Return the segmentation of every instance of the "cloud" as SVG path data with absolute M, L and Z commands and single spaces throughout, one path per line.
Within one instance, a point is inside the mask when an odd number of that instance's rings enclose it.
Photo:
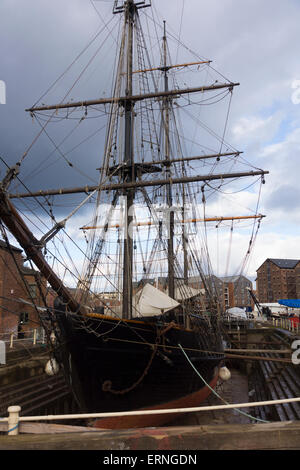
M 240 145 L 243 144 L 249 152 L 254 148 L 262 147 L 265 143 L 273 139 L 277 133 L 280 125 L 284 117 L 282 112 L 278 112 L 266 118 L 259 116 L 241 117 L 232 127 L 232 133 L 234 142 Z
M 162 39 L 163 19 L 167 19 L 167 30 L 173 36 L 180 36 L 180 41 L 170 40 L 170 49 L 178 62 L 197 60 L 198 56 L 213 59 L 212 66 L 234 81 L 240 82 L 240 86 L 235 88 L 225 138 L 246 152 L 242 156 L 254 165 L 270 171 L 262 191 L 260 212 L 266 213 L 252 260 L 251 275 L 255 275 L 255 267 L 262 263 L 266 257 L 298 257 L 299 240 L 293 223 L 298 222 L 299 181 L 300 163 L 299 159 L 300 139 L 299 117 L 300 107 L 291 99 L 295 90 L 291 87 L 300 77 L 300 66 L 298 58 L 300 3 L 292 0 L 242 0 L 212 0 L 208 2 L 175 0 L 163 1 L 153 0 L 155 28 L 151 41 L 157 47 L 150 51 L 156 66 L 161 59 L 156 50 Z M 0 106 L 0 119 L 1 155 L 12 165 L 18 160 L 41 129 L 23 110 L 36 101 L 49 86 L 67 67 L 103 24 L 88 0 L 55 0 L 48 2 L 2 0 L 0 7 L 2 22 L 0 37 L 2 51 L 0 80 L 6 81 L 7 103 Z M 85 147 L 80 147 L 68 155 L 68 151 L 103 125 L 104 118 L 85 120 L 78 127 L 79 135 L 71 134 L 61 147 L 68 160 L 53 150 L 54 146 L 45 134 L 32 148 L 21 169 L 21 175 L 32 189 L 44 187 L 75 186 L 87 183 L 87 162 L 91 163 L 94 172 L 92 178 L 97 180 L 98 174 L 95 169 L 100 166 L 105 135 L 105 131 L 88 140 Z M 113 50 L 118 32 L 111 22 L 105 32 L 108 36 L 103 62 L 97 57 L 92 66 L 72 90 L 69 98 L 83 99 L 101 96 L 103 91 L 109 94 L 111 86 L 108 75 L 113 66 Z M 226 186 L 225 192 L 207 201 L 210 215 L 229 215 L 235 213 L 254 212 L 256 207 L 258 183 L 254 188 L 245 190 L 237 195 L 233 194 L 235 186 Z M 71 87 L 79 73 L 79 68 L 85 65 L 99 46 L 99 42 L 41 101 L 51 104 L 62 98 L 65 89 Z M 197 114 L 221 135 L 226 114 L 210 106 L 201 106 Z M 46 128 L 55 142 L 60 142 L 72 129 L 76 121 L 69 121 L 61 127 L 58 122 Z M 232 256 L 238 261 L 246 251 L 248 239 L 241 231 L 233 247 Z M 64 209 L 60 200 L 56 200 L 55 213 L 59 219 L 83 198 L 68 197 L 66 203 L 70 206 Z M 204 79 L 209 83 L 216 78 L 220 81 L 225 80 L 211 69 L 201 75 L 191 74 L 195 82 L 202 84 Z M 94 2 L 105 22 L 110 20 L 113 2 Z M 148 38 L 151 16 L 148 9 L 141 9 L 140 16 L 145 25 L 144 34 Z M 206 144 L 204 132 L 200 135 L 195 132 L 196 126 L 186 118 L 185 123 L 191 130 L 191 136 Z M 77 224 L 83 224 L 84 213 L 70 226 L 72 237 L 77 238 Z M 117 26 L 121 15 L 114 15 L 113 21 Z M 70 167 L 68 162 L 72 162 L 71 179 L 66 176 Z M 39 211 L 37 204 L 30 203 L 32 209 Z M 182 81 L 189 79 L 180 70 Z M 199 52 L 199 56 L 192 55 L 191 50 Z M 1 178 L 6 170 L 2 167 Z

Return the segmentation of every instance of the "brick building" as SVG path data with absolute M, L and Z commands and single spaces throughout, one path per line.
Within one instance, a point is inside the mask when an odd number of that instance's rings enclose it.
M 208 277 L 208 282 L 212 287 L 224 309 L 235 307 L 244 308 L 249 308 L 253 309 L 253 303 L 249 295 L 248 288 L 252 289 L 252 282 L 244 276 L 240 275 L 235 276 L 219 277 L 212 275 Z M 199 277 L 194 277 L 189 279 L 189 286 L 196 288 L 200 286 L 203 287 L 203 283 Z
M 6 243 L 0 240 L 0 340 L 6 334 L 17 333 L 19 324 L 22 324 L 22 331 L 26 333 L 26 330 L 36 328 L 40 325 L 38 311 L 33 307 L 33 302 L 39 306 L 43 305 L 41 295 L 36 280 L 41 279 L 39 272 L 24 266 L 24 259 L 22 255 L 22 250 L 11 245 L 8 250 Z M 45 281 L 43 289 L 45 290 Z
M 295 299 L 300 297 L 300 260 L 292 259 L 275 259 L 267 258 L 264 262 L 257 270 L 257 277 L 256 281 L 257 287 L 257 293 L 259 301 L 263 303 L 271 303 L 276 302 L 281 299 Z
M 243 308 L 247 308 L 251 307 L 253 309 L 252 301 L 250 297 L 248 288 L 252 289 L 252 282 L 244 276 L 240 275 L 235 276 L 220 277 L 223 283 L 223 299 L 225 308 L 238 307 Z
M 252 282 L 244 276 L 240 275 L 223 277 L 218 277 L 214 275 L 206 276 L 208 286 L 212 287 L 210 291 L 216 295 L 224 311 L 229 308 L 235 307 L 244 308 L 253 310 L 254 306 L 249 294 L 248 288 L 253 289 Z M 134 294 L 140 290 L 147 282 L 168 295 L 168 277 L 159 277 L 150 279 L 146 278 L 133 283 L 133 288 Z M 188 286 L 196 290 L 203 289 L 204 285 L 200 276 L 191 276 L 188 280 Z M 176 278 L 175 288 L 183 285 L 185 280 Z M 207 299 L 203 298 L 203 305 L 208 307 Z

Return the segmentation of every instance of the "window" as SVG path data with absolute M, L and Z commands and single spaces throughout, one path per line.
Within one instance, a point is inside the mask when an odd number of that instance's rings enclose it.
M 29 316 L 28 312 L 21 312 L 20 315 L 19 319 L 19 323 L 25 324 L 28 323 L 29 317 Z
M 29 293 L 31 298 L 36 298 L 36 287 L 38 287 L 34 284 L 29 284 Z

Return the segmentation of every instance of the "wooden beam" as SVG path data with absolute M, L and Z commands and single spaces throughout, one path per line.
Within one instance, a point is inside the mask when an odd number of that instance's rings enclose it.
M 197 218 L 175 221 L 175 223 L 186 223 L 209 222 L 217 222 L 238 220 L 255 219 L 260 219 L 266 217 L 265 215 L 258 215 L 247 216 L 225 217 L 221 217 L 201 218 Z M 145 226 L 158 225 L 158 222 L 150 221 L 140 222 L 132 223 L 131 226 L 139 226 L 137 227 Z M 79 229 L 87 230 L 94 229 L 99 229 L 107 227 L 105 226 L 84 226 Z M 124 226 L 119 224 L 108 225 L 107 228 L 119 228 Z
M 66 194 L 87 193 L 97 190 L 101 190 L 105 191 L 121 189 L 140 188 L 158 186 L 169 184 L 178 184 L 205 181 L 221 180 L 225 179 L 236 178 L 251 176 L 262 176 L 270 172 L 261 170 L 257 171 L 212 175 L 212 174 L 189 177 L 173 178 L 161 180 L 141 181 L 136 182 L 120 183 L 108 184 L 100 186 L 88 186 L 73 188 L 65 188 L 49 190 L 43 190 L 25 193 L 17 193 L 8 195 L 11 198 L 18 198 L 35 197 Z
M 238 156 L 244 152 L 237 151 L 235 152 L 217 153 L 197 156 L 183 157 L 153 161 L 140 162 L 136 162 L 135 165 L 137 168 L 142 167 L 142 168 L 147 167 L 154 167 L 158 165 L 169 166 L 172 164 L 180 162 L 187 162 L 191 161 L 211 159 L 215 158 L 218 159 L 222 157 L 233 156 Z M 115 166 L 109 168 L 110 171 L 115 170 Z M 98 171 L 102 171 L 104 167 L 99 167 L 101 168 L 97 168 Z M 120 170 L 124 169 L 120 165 Z
M 34 113 L 35 111 L 39 111 L 65 109 L 80 107 L 87 107 L 87 106 L 103 104 L 114 103 L 124 104 L 129 101 L 134 102 L 140 101 L 146 99 L 162 98 L 167 97 L 175 96 L 192 93 L 201 92 L 211 91 L 219 89 L 227 88 L 231 88 L 240 84 L 238 83 L 225 83 L 223 84 L 213 85 L 207 86 L 203 86 L 192 88 L 171 90 L 166 92 L 157 92 L 147 93 L 142 95 L 138 95 L 106 98 L 90 100 L 85 100 L 74 102 L 34 107 L 27 109 L 24 111 Z
M 209 60 L 206 61 L 202 61 L 186 63 L 173 65 L 163 66 L 158 67 L 154 68 L 145 69 L 133 71 L 133 74 L 139 73 L 143 73 L 147 72 L 154 71 L 158 70 L 163 71 L 169 70 L 173 68 L 178 68 L 190 66 L 195 65 L 208 64 L 212 62 Z
M 234 352 L 241 353 L 264 353 L 283 354 L 287 354 L 291 355 L 292 353 L 291 349 L 276 349 L 278 350 L 272 349 L 244 349 L 246 348 L 238 349 L 232 348 L 231 348 L 224 349 L 224 352 L 231 352 L 236 353 Z
M 268 358 L 260 356 L 251 356 L 239 354 L 226 353 L 225 355 L 228 359 L 232 358 L 239 359 L 243 359 L 248 361 L 252 360 L 274 362 L 284 363 L 288 364 L 292 364 L 292 360 L 291 359 L 281 358 L 274 358 L 268 357 Z
M 175 163 L 187 161 L 191 161 L 208 159 L 224 157 L 229 156 L 237 156 L 244 152 L 240 152 L 236 151 L 238 152 L 231 152 L 212 154 L 196 156 L 178 158 L 174 158 L 166 160 L 160 160 L 152 162 L 143 162 L 142 165 L 144 166 L 146 165 L 149 166 L 162 164 L 160 165 L 169 165 Z
M 150 429 L 145 428 L 124 430 L 114 430 L 74 433 L 64 433 L 57 435 L 34 435 L 0 436 L 0 450 L 93 450 L 98 451 L 94 455 L 97 462 L 103 463 L 103 457 L 99 456 L 99 450 L 119 451 L 121 447 L 130 450 L 172 450 L 174 455 L 175 450 L 194 449 L 195 453 L 190 453 L 197 458 L 198 465 L 200 457 L 197 451 L 206 450 L 298 450 L 300 446 L 300 421 L 286 421 L 284 422 L 249 424 L 227 424 L 192 426 L 179 426 Z M 154 464 L 154 454 L 152 458 L 150 464 Z M 189 454 L 180 453 L 184 456 Z
M 60 424 L 44 423 L 28 422 L 19 422 L 19 433 L 26 434 L 53 434 L 66 433 L 95 431 L 95 428 L 91 427 L 83 426 L 70 425 Z M 8 427 L 7 422 L 0 422 L 0 432 L 6 432 Z

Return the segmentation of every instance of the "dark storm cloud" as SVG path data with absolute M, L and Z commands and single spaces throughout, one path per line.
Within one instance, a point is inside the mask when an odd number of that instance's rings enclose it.
M 103 25 L 89 1 L 77 0 L 55 0 L 50 2 L 33 0 L 25 1 L 2 0 L 0 7 L 1 26 L 0 31 L 1 57 L 0 78 L 6 83 L 6 104 L 0 106 L 0 136 L 1 143 L 0 156 L 4 158 L 9 165 L 15 164 L 29 147 L 41 129 L 40 125 L 33 121 L 25 109 L 33 105 L 36 101 L 61 74 Z M 51 187 L 92 183 L 83 175 L 86 159 L 91 158 L 96 168 L 96 160 L 100 161 L 102 140 L 90 139 L 86 146 L 84 156 L 79 149 L 64 159 L 58 151 L 53 154 L 54 145 L 44 133 L 32 147 L 21 168 L 21 174 L 27 184 L 32 172 L 31 189 L 39 189 L 47 186 Z M 41 101 L 49 104 L 58 103 L 79 74 L 79 66 L 84 67 L 99 45 L 96 41 L 91 48 L 61 81 Z M 87 99 L 99 95 L 103 78 L 99 72 L 99 62 L 95 60 L 93 66 L 83 78 L 80 91 L 75 86 L 68 99 Z M 91 122 L 89 131 L 85 125 L 80 126 L 79 133 L 73 140 L 66 141 L 62 148 L 63 153 L 67 151 L 103 124 Z M 57 130 L 58 124 L 53 123 L 47 126 L 47 131 L 57 145 L 77 121 L 71 121 Z M 66 170 L 70 170 L 69 161 L 83 172 L 74 170 L 72 176 L 73 182 L 66 180 Z M 95 72 L 95 66 L 98 73 L 95 77 L 96 85 L 92 86 L 88 79 L 91 72 Z M 43 166 L 46 172 L 36 171 L 44 158 L 50 158 Z M 6 167 L 0 164 L 2 178 Z M 94 182 L 98 179 L 96 174 L 91 177 Z M 104 18 L 108 10 L 103 11 Z M 81 118 L 80 111 L 77 116 Z M 113 40 L 109 37 L 108 42 Z
M 290 82 L 300 77 L 300 70 L 297 47 L 299 31 L 300 11 L 299 4 L 292 0 L 285 1 L 279 0 L 242 0 L 213 0 L 209 2 L 173 0 L 153 1 L 158 40 L 162 38 L 162 19 L 167 19 L 167 29 L 203 57 L 212 58 L 214 67 L 234 81 L 239 81 L 242 85 L 235 89 L 228 129 L 228 134 L 242 119 L 254 116 L 262 119 L 261 112 L 267 108 L 270 116 L 283 109 L 297 120 L 300 106 L 292 106 Z M 0 80 L 4 80 L 7 86 L 7 104 L 0 106 L 0 155 L 12 165 L 17 162 L 41 129 L 24 110 L 35 102 L 66 68 L 103 24 L 89 0 L 2 0 L 0 6 L 0 33 L 1 57 Z M 99 167 L 104 134 L 96 136 L 67 157 L 74 165 L 71 182 L 67 177 L 70 167 L 58 152 L 52 154 L 54 146 L 45 135 L 33 146 L 25 160 L 21 175 L 34 191 L 43 187 L 76 186 L 92 182 L 86 178 L 86 161 L 91 160 L 93 169 Z M 96 60 L 80 82 L 80 86 L 74 88 L 68 99 L 86 99 L 101 96 L 101 88 L 109 89 L 110 83 L 107 77 L 109 66 L 112 62 L 114 41 L 111 37 L 106 49 L 106 59 L 104 63 Z M 40 101 L 50 104 L 58 102 L 79 74 L 80 66 L 85 66 L 96 46 L 53 91 Z M 91 119 L 88 123 L 91 130 L 84 123 L 81 132 L 62 146 L 64 153 L 104 122 Z M 270 170 L 271 174 L 268 180 L 272 188 L 273 162 L 262 158 L 257 146 L 251 155 L 258 166 Z M 46 128 L 57 144 L 71 128 L 71 122 L 60 130 L 55 122 Z M 106 22 L 110 19 L 113 2 L 98 1 L 93 3 Z M 171 47 L 179 61 L 185 61 L 188 50 L 171 41 Z M 246 138 L 253 139 L 253 134 L 245 132 L 238 143 L 240 151 L 252 147 Z M 49 158 L 42 168 L 47 172 L 37 172 L 40 163 L 45 157 Z M 219 125 L 219 115 L 211 120 Z M 145 15 L 150 13 L 141 9 L 141 17 Z M 5 168 L 0 163 L 1 178 Z M 160 57 L 154 57 L 154 62 L 159 62 Z M 286 157 L 286 167 L 291 159 Z M 96 180 L 97 173 L 90 176 Z M 293 169 L 298 171 L 298 163 Z M 74 168 L 82 169 L 82 174 Z M 268 208 L 273 203 L 270 198 Z

